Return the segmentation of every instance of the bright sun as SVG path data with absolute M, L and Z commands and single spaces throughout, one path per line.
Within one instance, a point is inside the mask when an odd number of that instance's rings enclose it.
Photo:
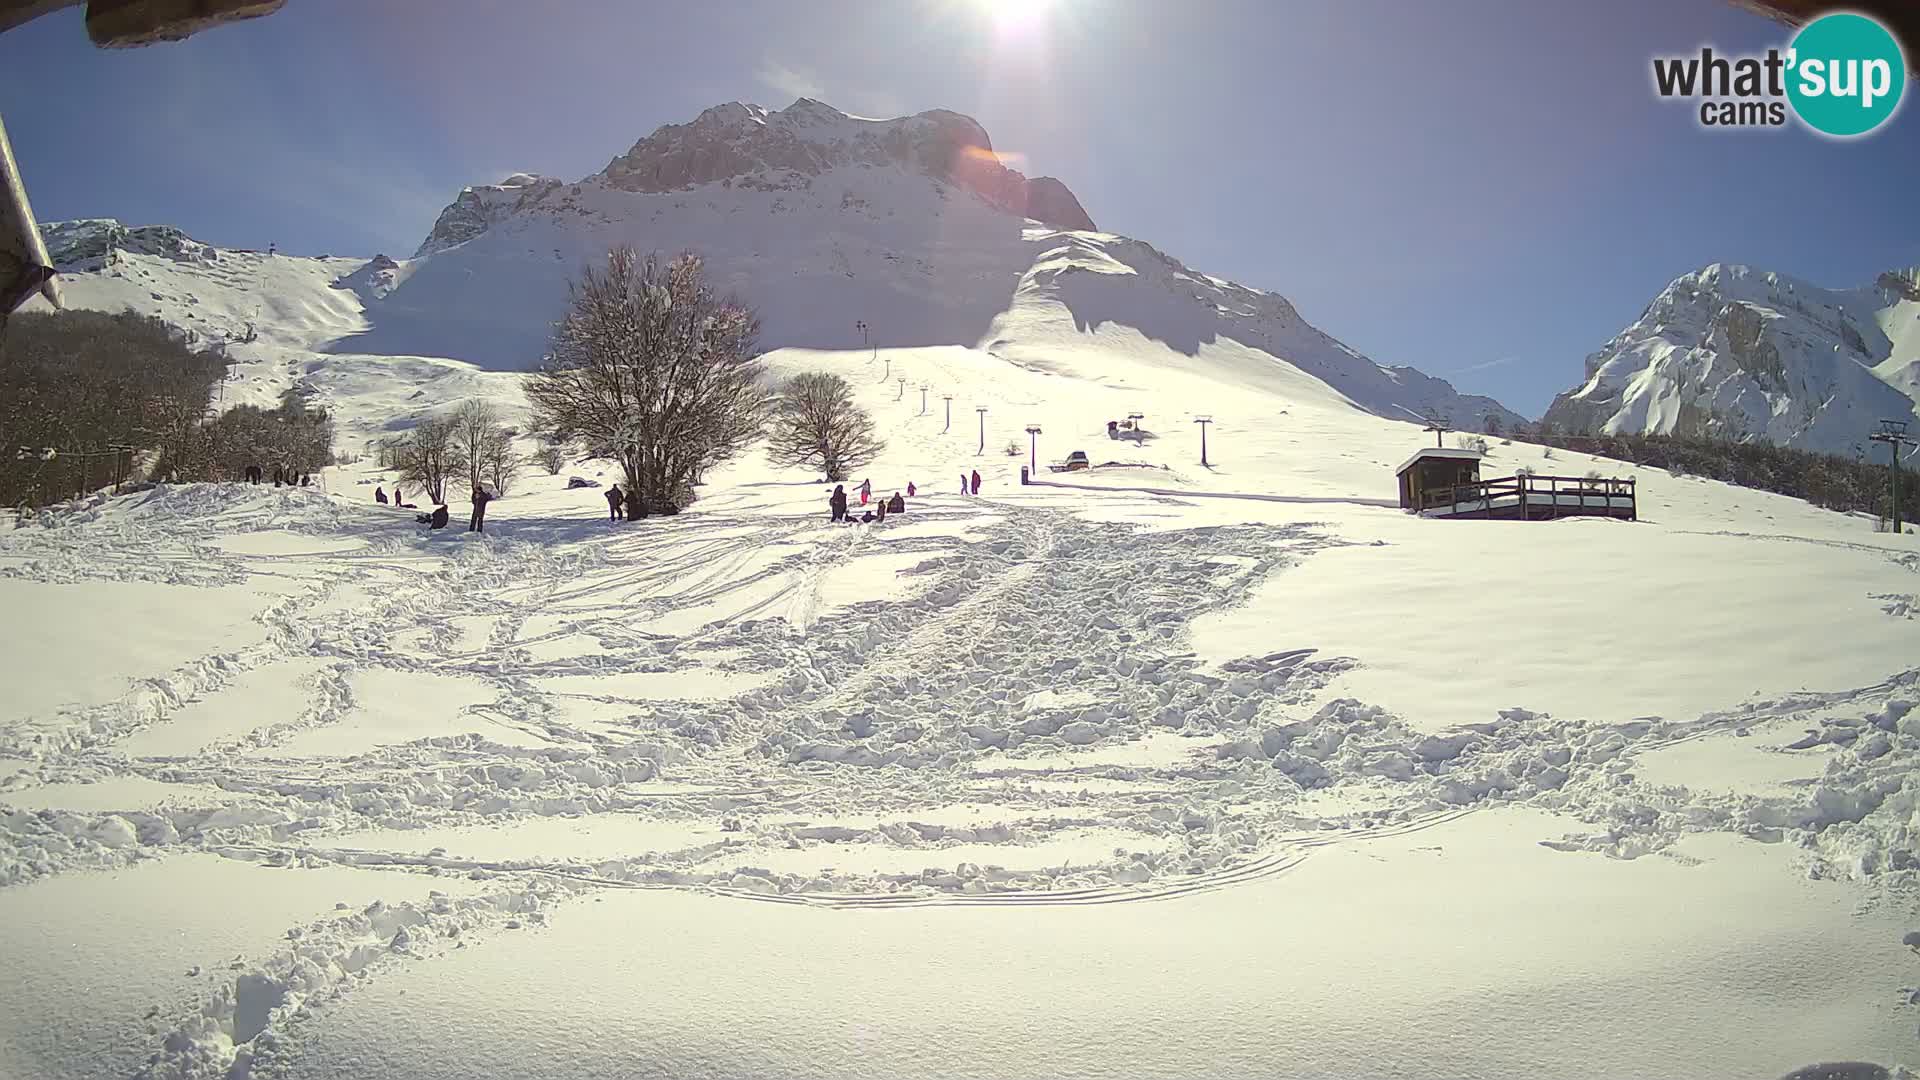
M 1052 5 L 1051 0 L 975 0 L 986 11 L 998 29 L 1007 32 L 1027 31 L 1039 25 Z

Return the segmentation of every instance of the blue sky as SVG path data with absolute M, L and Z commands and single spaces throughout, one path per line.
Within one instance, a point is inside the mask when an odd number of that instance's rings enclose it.
M 983 0 L 824 0 L 661 5 L 614 0 L 292 0 L 279 15 L 134 52 L 93 50 L 75 8 L 0 36 L 0 104 L 40 219 L 99 216 L 178 225 L 207 242 L 318 254 L 409 254 L 457 189 L 522 170 L 576 178 L 595 172 L 653 129 L 729 99 L 781 106 L 804 94 L 866 116 L 951 108 L 980 119 L 998 148 L 1024 154 L 1026 171 L 1063 178 L 1102 228 L 1142 238 L 1206 272 L 1286 294 L 1310 321 L 1383 363 L 1410 364 L 1533 415 L 1579 378 L 1581 359 L 1629 322 L 1670 278 L 1711 261 L 1744 261 L 1835 287 L 1867 283 L 1880 270 L 1920 262 L 1920 111 L 1911 103 L 1873 137 L 1838 143 L 1792 128 L 1739 133 L 1701 131 L 1687 105 L 1655 99 L 1648 70 L 1653 54 L 1759 51 L 1788 37 L 1784 28 L 1715 0 L 1454 0 L 1443 5 L 1409 0 L 1055 0 L 1040 21 L 1010 32 Z

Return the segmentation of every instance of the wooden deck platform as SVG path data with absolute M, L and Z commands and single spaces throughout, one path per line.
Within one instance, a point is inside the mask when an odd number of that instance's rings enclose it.
M 1497 478 L 1425 492 L 1421 514 L 1430 517 L 1509 520 L 1546 520 L 1576 516 L 1601 516 L 1631 521 L 1638 520 L 1634 480 L 1581 478 L 1531 475 Z

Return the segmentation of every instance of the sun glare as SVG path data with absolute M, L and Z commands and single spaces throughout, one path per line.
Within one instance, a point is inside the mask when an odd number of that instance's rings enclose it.
M 1029 32 L 1040 26 L 1052 4 L 1050 0 L 976 0 L 987 13 L 998 30 L 1005 33 L 1016 33 Z

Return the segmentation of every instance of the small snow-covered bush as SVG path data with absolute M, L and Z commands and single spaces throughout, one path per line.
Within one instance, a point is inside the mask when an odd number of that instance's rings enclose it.
M 1485 437 L 1478 435 L 1463 435 L 1456 438 L 1459 448 L 1475 451 L 1484 455 L 1489 451 L 1489 442 Z

